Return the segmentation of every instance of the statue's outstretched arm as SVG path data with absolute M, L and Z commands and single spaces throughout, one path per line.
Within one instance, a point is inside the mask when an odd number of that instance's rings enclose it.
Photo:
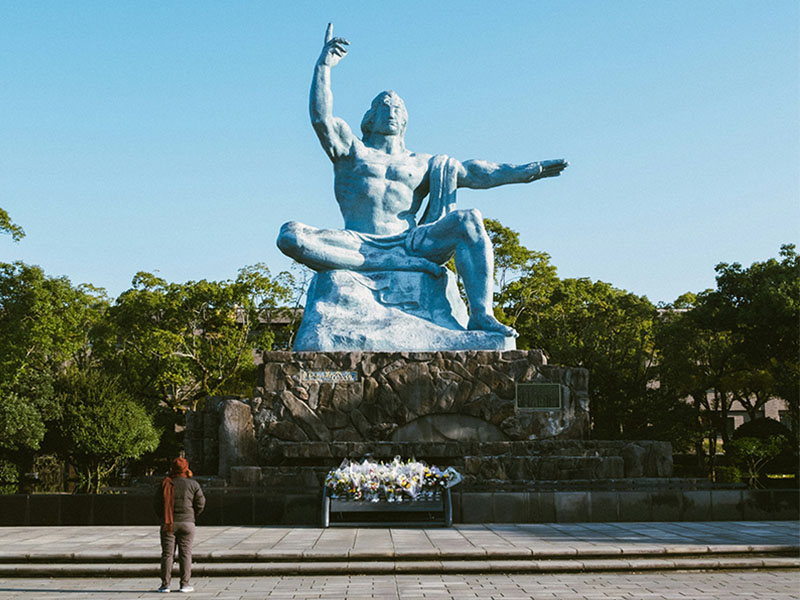
M 332 161 L 348 152 L 352 144 L 354 137 L 351 130 L 345 121 L 333 116 L 332 109 L 333 101 L 330 82 L 330 71 L 347 53 L 346 47 L 349 43 L 345 38 L 333 38 L 333 26 L 329 23 L 327 27 L 324 46 L 315 67 L 311 86 L 309 108 L 312 125 L 319 138 L 324 150 Z
M 556 159 L 530 163 L 522 165 L 502 164 L 479 160 L 464 161 L 459 168 L 457 186 L 476 189 L 484 189 L 512 183 L 528 183 L 542 178 L 558 176 L 569 164 L 566 160 Z

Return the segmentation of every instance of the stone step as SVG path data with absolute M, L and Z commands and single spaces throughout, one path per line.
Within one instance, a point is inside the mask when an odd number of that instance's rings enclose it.
M 467 456 L 461 461 L 453 461 L 446 464 L 455 468 L 464 476 L 464 487 L 493 489 L 508 485 L 523 489 L 635 489 L 669 488 L 692 489 L 708 489 L 713 484 L 704 478 L 626 477 L 624 463 L 620 457 L 603 458 L 595 457 L 557 457 L 504 456 L 478 457 Z M 240 477 L 236 467 L 232 473 L 231 483 L 233 487 L 254 485 L 273 489 L 297 488 L 312 489 L 323 484 L 326 474 L 336 465 L 303 465 L 289 464 L 264 466 L 248 481 Z
M 476 442 L 465 441 L 439 442 L 291 442 L 277 441 L 263 449 L 270 459 L 337 459 L 371 456 L 376 459 L 389 460 L 399 455 L 404 458 L 461 458 L 467 456 L 619 456 L 630 453 L 662 453 L 671 457 L 671 446 L 668 442 L 648 441 L 611 441 L 543 440 Z
M 199 564 L 234 563 L 250 563 L 254 564 L 308 561 L 344 563 L 350 561 L 371 562 L 389 560 L 404 562 L 438 559 L 451 561 L 498 560 L 561 560 L 575 558 L 582 560 L 606 560 L 620 558 L 626 560 L 649 558 L 685 558 L 708 559 L 749 557 L 754 558 L 785 557 L 800 558 L 800 545 L 788 544 L 762 544 L 758 545 L 732 544 L 707 545 L 703 544 L 649 545 L 621 547 L 614 545 L 589 547 L 585 546 L 556 548 L 518 547 L 476 547 L 419 549 L 415 548 L 389 549 L 335 549 L 305 548 L 296 550 L 269 548 L 252 551 L 225 549 L 208 552 L 193 552 L 193 561 Z M 25 563 L 50 565 L 63 564 L 79 565 L 106 564 L 143 564 L 159 562 L 159 551 L 113 551 L 84 550 L 73 552 L 18 552 L 0 551 L 0 565 Z M 380 528 L 358 528 L 366 532 L 384 530 Z
M 367 456 L 379 461 L 388 461 L 397 456 L 407 459 L 414 458 L 442 467 L 453 466 L 466 477 L 466 481 L 511 480 L 515 481 L 612 479 L 646 477 L 651 478 L 666 478 L 672 475 L 671 445 L 661 442 L 586 441 L 550 441 L 534 440 L 521 442 L 433 442 L 419 443 L 371 442 L 299 442 L 295 443 L 275 442 L 262 446 L 259 462 L 262 467 L 262 478 L 269 483 L 279 485 L 287 483 L 281 471 L 294 467 L 313 468 L 319 483 L 327 470 L 336 467 L 345 458 L 356 459 Z M 295 471 L 310 483 L 313 479 L 306 473 Z
M 781 556 L 702 555 L 698 556 L 602 557 L 540 558 L 509 559 L 502 557 L 459 559 L 436 557 L 419 560 L 395 560 L 384 558 L 373 560 L 325 560 L 303 556 L 296 559 L 277 562 L 210 562 L 194 561 L 192 572 L 194 577 L 265 576 L 294 575 L 350 575 L 403 573 L 407 574 L 506 573 L 629 572 L 654 571 L 695 571 L 749 569 L 800 569 L 800 558 Z M 113 563 L 109 562 L 52 564 L 23 562 L 0 564 L 0 577 L 37 577 L 60 578 L 85 577 L 158 577 L 158 557 L 147 563 Z M 177 565 L 173 572 L 178 575 Z
M 523 456 L 467 456 L 460 460 L 452 461 L 446 466 L 454 466 L 464 477 L 465 484 L 492 481 L 506 481 L 527 482 L 547 480 L 552 481 L 609 479 L 621 479 L 625 477 L 624 460 L 619 457 L 604 457 L 551 456 L 545 457 Z M 261 467 L 260 477 L 262 486 L 318 486 L 322 484 L 328 471 L 336 465 L 289 465 Z M 232 485 L 237 485 L 236 477 L 233 477 Z

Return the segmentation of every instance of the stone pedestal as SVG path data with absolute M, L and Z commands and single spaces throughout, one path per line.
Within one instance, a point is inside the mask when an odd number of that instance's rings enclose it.
M 515 338 L 492 332 L 467 330 L 467 309 L 459 294 L 454 273 L 445 269 L 439 278 L 423 272 L 408 271 L 359 272 L 344 270 L 321 271 L 314 276 L 308 290 L 303 320 L 293 346 L 298 352 L 369 351 L 374 352 L 459 350 L 507 350 L 516 348 Z
M 542 351 L 404 352 L 391 353 L 347 352 L 316 353 L 306 352 L 273 352 L 264 354 L 263 381 L 253 405 L 257 438 L 287 441 L 486 441 L 548 439 L 579 439 L 585 436 L 588 426 L 588 372 L 584 369 L 547 365 Z M 531 407 L 520 402 L 521 387 L 546 383 L 559 396 L 559 407 Z

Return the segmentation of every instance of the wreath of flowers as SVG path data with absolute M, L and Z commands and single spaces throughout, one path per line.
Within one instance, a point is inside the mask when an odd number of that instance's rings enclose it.
M 423 462 L 412 459 L 404 461 L 398 455 L 390 462 L 376 461 L 366 458 L 360 461 L 344 459 L 338 468 L 331 471 L 326 475 L 325 484 L 331 498 L 377 502 L 381 501 L 396 502 L 419 500 L 431 500 L 445 488 L 449 488 L 461 482 L 462 476 L 451 467 L 442 470 L 435 466 L 429 466 Z

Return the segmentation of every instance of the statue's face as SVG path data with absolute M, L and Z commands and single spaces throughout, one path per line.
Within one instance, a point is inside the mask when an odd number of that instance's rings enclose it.
M 401 135 L 405 127 L 405 117 L 403 109 L 399 101 L 391 96 L 387 96 L 377 108 L 372 128 L 372 132 L 387 135 Z

